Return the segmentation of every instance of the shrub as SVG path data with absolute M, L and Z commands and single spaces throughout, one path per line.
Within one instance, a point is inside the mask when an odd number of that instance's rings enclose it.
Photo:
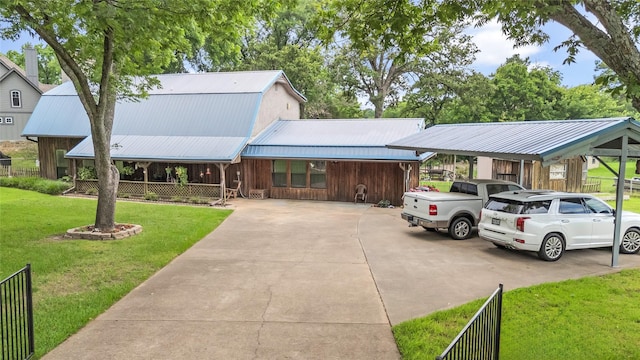
M 94 167 L 88 166 L 86 167 L 82 167 L 78 169 L 77 174 L 78 179 L 81 180 L 97 179 L 97 175 L 96 170 Z
M 86 193 L 84 194 L 89 195 L 96 195 L 98 194 L 98 190 L 95 188 L 90 188 L 84 192 Z
M 159 195 L 153 192 L 148 192 L 144 195 L 144 199 L 147 200 L 154 201 L 158 201 L 159 199 Z
M 7 187 L 17 188 L 25 190 L 29 190 L 52 195 L 59 195 L 72 187 L 71 183 L 58 180 L 51 180 L 34 177 L 13 177 L 9 178 L 0 178 L 0 186 Z
M 128 193 L 119 193 L 118 192 L 117 197 L 124 198 L 129 198 L 132 196 Z

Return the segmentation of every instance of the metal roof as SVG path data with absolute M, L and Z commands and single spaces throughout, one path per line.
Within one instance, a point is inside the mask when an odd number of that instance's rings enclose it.
M 161 87 L 149 90 L 149 95 L 203 94 L 230 94 L 253 93 L 263 93 L 276 83 L 280 83 L 284 85 L 290 93 L 296 97 L 301 101 L 306 101 L 306 98 L 296 90 L 295 90 L 282 70 L 273 70 L 271 71 L 250 71 L 228 72 L 198 73 L 165 74 L 153 75 L 161 83 Z M 75 88 L 71 82 L 67 82 L 46 93 L 46 95 L 59 96 L 76 96 Z
M 140 101 L 119 101 L 116 107 L 112 134 L 117 135 L 142 135 L 165 136 L 171 135 L 186 136 L 225 136 L 246 137 L 250 135 L 261 101 L 261 94 L 256 93 L 248 94 L 226 94 L 156 95 Z M 91 135 L 90 126 L 85 110 L 77 96 L 51 96 L 43 95 L 23 131 L 23 136 L 42 136 L 83 137 Z
M 602 154 L 611 153 L 611 142 L 625 134 L 631 135 L 629 142 L 636 145 L 640 139 L 640 123 L 631 118 L 607 118 L 605 119 L 527 121 L 519 122 L 485 123 L 438 125 L 428 128 L 421 132 L 387 144 L 389 148 L 463 155 L 483 156 L 510 159 L 539 160 L 546 164 L 552 163 L 566 158 L 581 155 L 598 155 L 596 148 L 600 148 Z
M 203 162 L 233 162 L 246 143 L 247 137 L 222 137 L 200 136 L 151 136 L 129 135 L 113 135 L 111 141 L 112 145 L 111 152 L 112 159 L 117 160 L 160 161 Z M 69 158 L 94 158 L 94 150 L 91 136 L 87 137 L 65 155 Z
M 253 158 L 329 159 L 337 159 L 395 161 L 421 161 L 433 155 L 428 153 L 418 155 L 413 151 L 388 149 L 384 146 L 390 142 L 420 131 L 424 123 L 423 119 L 411 118 L 409 119 L 339 119 L 307 120 L 280 120 L 273 123 L 254 139 L 249 144 L 242 153 L 242 157 Z

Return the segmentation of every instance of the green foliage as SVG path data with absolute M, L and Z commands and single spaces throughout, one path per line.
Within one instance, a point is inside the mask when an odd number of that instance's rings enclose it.
M 98 189 L 92 187 L 92 188 L 87 189 L 85 192 L 86 195 L 90 195 L 93 196 L 98 195 Z
M 598 84 L 610 87 L 614 94 L 623 92 L 637 110 L 640 110 L 640 54 L 637 47 L 640 30 L 640 7 L 636 0 L 605 1 L 592 1 L 585 5 L 583 1 L 560 2 L 552 0 L 526 1 L 512 0 L 507 1 L 491 0 L 482 0 L 469 2 L 445 1 L 443 7 L 448 9 L 448 13 L 463 17 L 474 16 L 480 26 L 496 18 L 501 23 L 503 32 L 519 46 L 534 44 L 540 45 L 550 40 L 548 35 L 542 28 L 548 21 L 555 21 L 570 30 L 571 36 L 556 46 L 555 50 L 566 49 L 567 53 L 566 63 L 575 62 L 577 53 L 583 49 L 590 50 L 618 75 L 606 73 L 599 78 Z M 585 6 L 591 16 L 584 16 Z
M 455 27 L 448 23 L 444 23 L 438 18 L 435 1 L 428 0 L 414 1 L 396 1 L 390 2 L 382 0 L 363 1 L 357 0 L 328 0 L 321 3 L 318 19 L 319 35 L 327 44 L 331 43 L 338 48 L 336 60 L 349 72 L 344 72 L 346 80 L 353 81 L 360 94 L 366 95 L 375 108 L 375 117 L 381 117 L 385 106 L 391 105 L 397 102 L 401 93 L 407 92 L 409 82 L 408 75 L 417 71 L 417 65 L 427 58 L 438 58 L 443 48 L 465 47 L 471 38 L 463 36 L 456 36 L 443 40 L 440 36 Z
M 640 270 L 634 269 L 608 275 L 546 284 L 504 292 L 500 354 L 503 359 L 627 359 L 640 358 L 640 348 L 628 345 L 640 342 L 640 333 L 635 331 L 640 312 L 633 304 L 638 303 L 640 291 Z M 484 298 L 456 308 L 439 312 L 394 326 L 393 331 L 403 359 L 421 359 L 434 358 L 443 351 L 480 307 Z
M 81 180 L 97 179 L 97 176 L 95 168 L 91 166 L 85 166 L 87 167 L 82 167 L 77 170 L 77 177 L 80 181 Z
M 44 194 L 55 195 L 59 195 L 71 188 L 72 184 L 63 181 L 43 179 L 38 177 L 12 177 L 10 178 L 0 177 L 0 187 L 8 187 L 36 191 Z
M 177 185 L 180 186 L 184 186 L 188 184 L 188 176 L 186 167 L 178 166 L 175 169 L 177 180 Z
M 5 278 L 28 263 L 32 264 L 36 351 L 35 358 L 39 358 L 76 332 L 157 271 L 212 231 L 230 214 L 230 210 L 221 210 L 208 207 L 174 206 L 161 206 L 149 203 L 121 202 L 117 208 L 116 222 L 138 224 L 143 227 L 143 232 L 131 238 L 111 241 L 93 241 L 53 239 L 70 229 L 92 223 L 96 202 L 75 198 L 51 196 L 16 189 L 0 188 L 0 218 L 13 221 L 3 221 L 0 233 L 0 278 Z
M 158 201 L 159 199 L 159 195 L 153 192 L 148 192 L 144 195 L 144 199 L 146 200 L 153 201 Z

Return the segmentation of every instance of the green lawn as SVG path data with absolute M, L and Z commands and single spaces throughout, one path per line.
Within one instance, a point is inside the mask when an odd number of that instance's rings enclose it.
M 503 299 L 503 312 L 500 351 L 500 359 L 640 359 L 640 305 L 640 270 L 625 270 L 615 274 L 547 284 L 505 292 Z M 404 359 L 433 359 L 443 351 L 483 303 L 483 299 L 452 309 L 439 312 L 394 326 L 393 332 Z M 493 288 L 486 291 L 491 294 Z
M 53 236 L 62 234 L 68 229 L 94 223 L 96 200 L 51 196 L 29 191 L 0 187 L 0 280 L 23 267 L 27 263 L 31 263 L 33 272 L 36 358 L 42 356 L 101 313 L 139 284 L 213 230 L 229 215 L 231 211 L 200 207 L 135 203 L 121 201 L 117 203 L 116 222 L 139 224 L 143 226 L 143 233 L 127 239 L 106 241 L 62 240 Z

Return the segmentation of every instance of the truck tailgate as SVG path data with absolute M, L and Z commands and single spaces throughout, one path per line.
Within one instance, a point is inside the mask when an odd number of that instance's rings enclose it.
M 422 218 L 428 217 L 429 211 L 429 205 L 433 203 L 437 204 L 441 202 L 452 203 L 451 207 L 455 207 L 454 202 L 470 202 L 481 202 L 481 198 L 479 196 L 461 193 L 437 192 L 408 192 L 404 194 L 404 206 L 403 213 Z M 448 214 L 441 214 L 446 216 Z

